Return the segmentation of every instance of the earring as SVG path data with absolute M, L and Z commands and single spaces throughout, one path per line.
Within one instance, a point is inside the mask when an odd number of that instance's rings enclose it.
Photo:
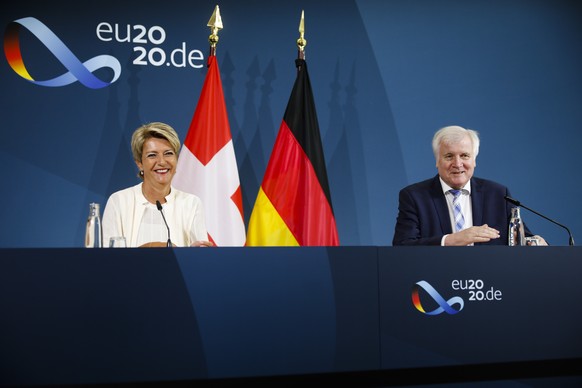
M 139 175 L 142 176 L 144 175 L 144 171 L 142 170 L 140 170 Z

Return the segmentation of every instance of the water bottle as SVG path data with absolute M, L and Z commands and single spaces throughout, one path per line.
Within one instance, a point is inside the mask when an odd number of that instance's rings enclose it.
M 86 225 L 85 248 L 100 248 L 103 246 L 102 235 L 102 228 L 100 214 L 100 205 L 97 203 L 90 203 L 90 210 Z
M 525 238 L 523 222 L 520 215 L 520 207 L 512 207 L 511 210 L 511 216 L 509 224 L 508 239 L 508 246 L 525 246 Z

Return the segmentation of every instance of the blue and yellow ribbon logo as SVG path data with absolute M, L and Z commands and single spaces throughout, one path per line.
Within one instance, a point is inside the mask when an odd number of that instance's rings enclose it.
M 88 88 L 99 89 L 108 86 L 116 81 L 121 73 L 121 65 L 115 57 L 108 55 L 99 55 L 84 62 L 80 61 L 64 43 L 43 23 L 32 17 L 26 17 L 12 22 L 7 26 L 4 41 L 4 51 L 9 64 L 15 72 L 23 78 L 35 84 L 50 87 L 65 86 L 78 81 Z M 40 81 L 33 78 L 25 67 L 21 53 L 19 34 L 21 27 L 26 28 L 47 47 L 52 54 L 64 65 L 68 72 L 49 80 Z M 109 82 L 105 82 L 93 75 L 93 72 L 105 67 L 113 70 L 113 79 Z
M 464 302 L 462 298 L 457 296 L 453 297 L 446 301 L 427 281 L 419 281 L 412 287 L 412 301 L 417 310 L 428 315 L 437 315 L 445 312 L 452 315 L 456 314 L 462 310 L 464 306 Z M 438 305 L 439 307 L 432 311 L 426 311 L 423 307 L 420 301 L 419 292 L 420 288 L 424 289 L 434 300 Z M 458 309 L 453 308 L 453 306 L 458 304 L 459 305 Z

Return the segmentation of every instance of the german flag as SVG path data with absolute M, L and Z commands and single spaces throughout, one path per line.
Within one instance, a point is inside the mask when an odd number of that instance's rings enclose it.
M 247 246 L 338 246 L 339 241 L 332 204 L 315 106 L 305 59 L 296 59 L 297 76 L 269 161 L 249 222 L 247 237 Z

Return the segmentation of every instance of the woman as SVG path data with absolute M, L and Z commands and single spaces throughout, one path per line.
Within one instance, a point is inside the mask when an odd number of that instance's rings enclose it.
M 198 196 L 175 189 L 171 184 L 176 171 L 180 142 L 177 134 L 171 126 L 160 122 L 153 122 L 137 128 L 132 136 L 131 145 L 133 157 L 139 171 L 137 176 L 143 181 L 134 186 L 113 193 L 107 201 L 102 220 L 103 232 L 103 240 L 106 246 L 111 237 L 124 236 L 128 247 L 147 247 L 184 246 L 213 246 L 208 240 L 203 204 Z

